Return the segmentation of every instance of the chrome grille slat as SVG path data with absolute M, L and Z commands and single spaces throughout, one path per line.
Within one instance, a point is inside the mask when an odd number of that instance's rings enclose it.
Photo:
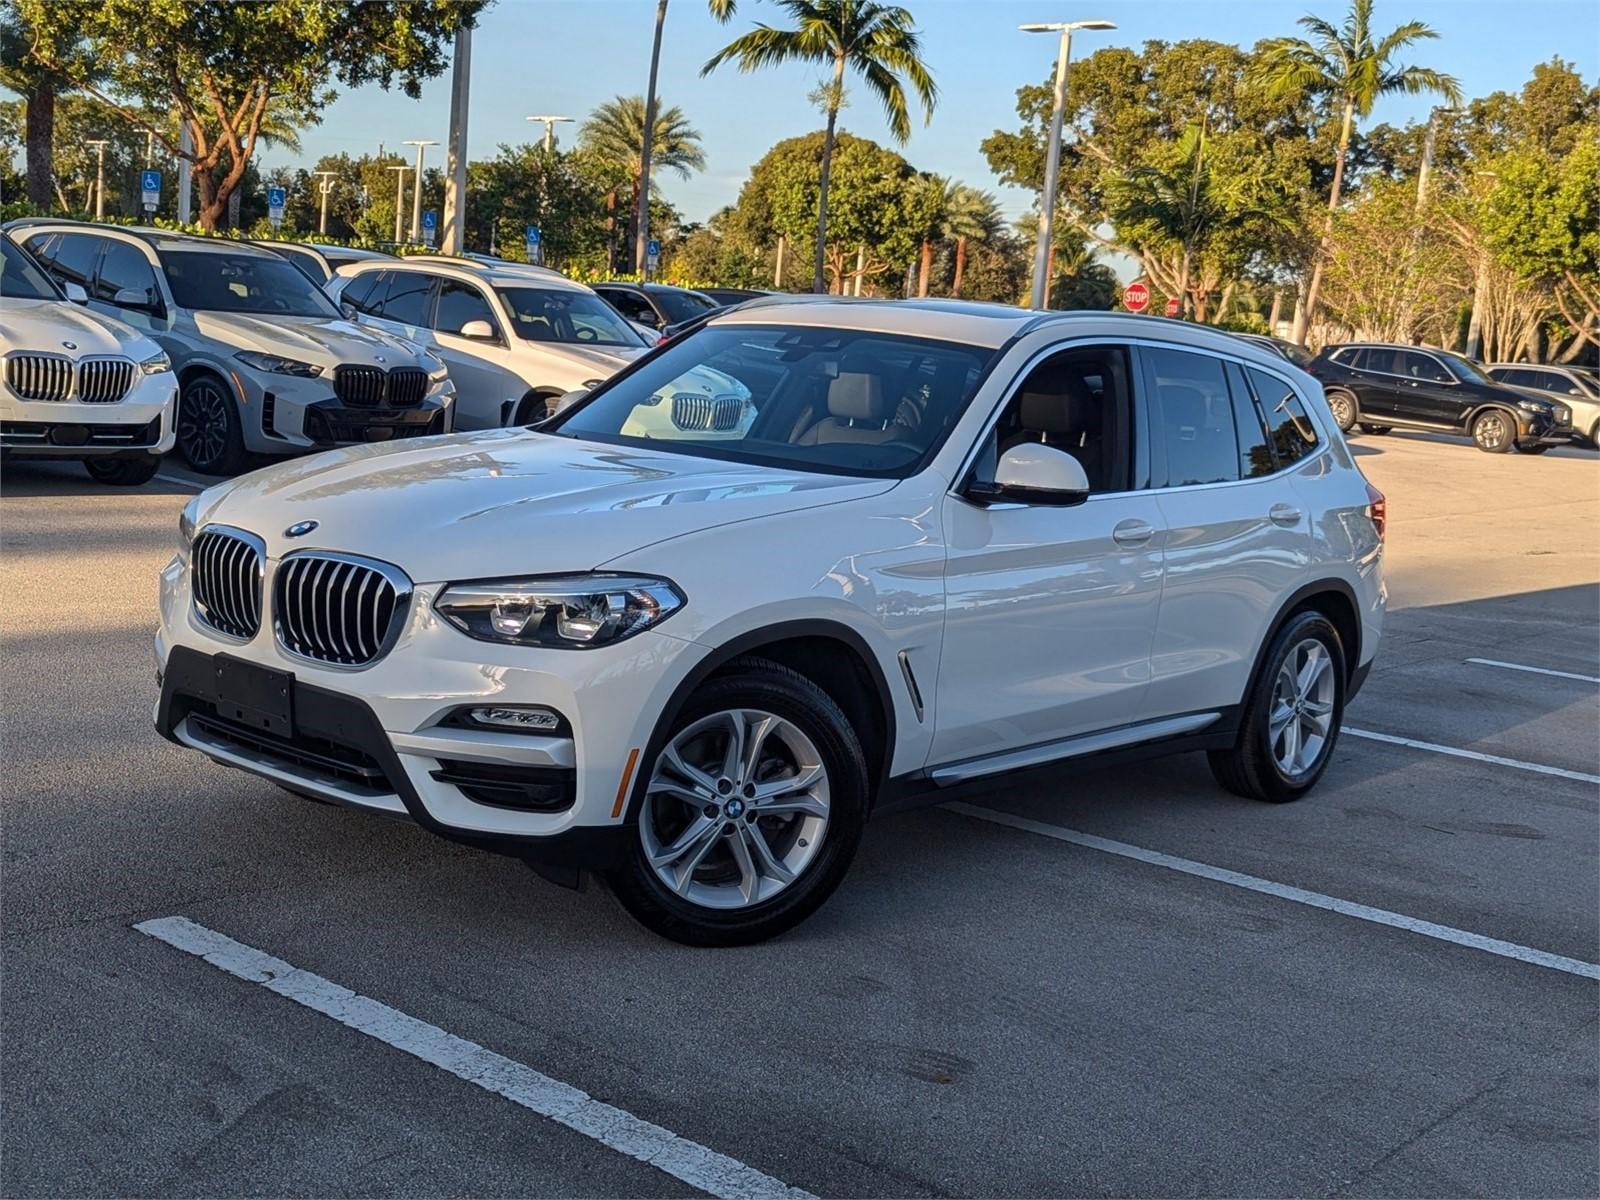
M 208 527 L 197 535 L 191 548 L 192 591 L 196 613 L 204 623 L 227 636 L 243 640 L 251 639 L 259 631 L 262 608 L 261 584 L 264 547 L 252 535 L 222 527 Z
M 273 593 L 274 623 L 280 646 L 293 655 L 342 667 L 362 667 L 382 657 L 397 634 L 412 590 L 409 580 L 391 565 L 351 555 L 309 550 L 290 553 L 278 566 Z
M 38 401 L 65 401 L 72 395 L 73 369 L 69 359 L 52 354 L 12 354 L 6 358 L 6 380 L 11 389 L 23 399 Z
M 114 403 L 122 400 L 133 387 L 135 365 L 131 360 L 116 358 L 92 358 L 81 361 L 78 367 L 77 399 L 86 403 Z

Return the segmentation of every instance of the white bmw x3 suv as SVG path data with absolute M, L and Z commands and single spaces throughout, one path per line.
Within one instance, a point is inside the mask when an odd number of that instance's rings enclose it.
M 75 304 L 19 246 L 0 234 L 0 434 L 0 459 L 79 459 L 95 481 L 118 486 L 139 486 L 155 476 L 163 453 L 172 448 L 177 381 L 168 358 L 157 344 L 127 325 Z
M 200 494 L 182 514 L 179 552 L 162 574 L 157 729 L 173 741 L 316 798 L 409 817 L 437 834 L 517 855 L 567 883 L 598 869 L 631 914 L 662 935 L 696 944 L 733 944 L 769 937 L 809 915 L 840 883 L 870 815 L 1026 769 L 1132 754 L 1204 749 L 1225 788 L 1267 801 L 1294 800 L 1328 766 L 1346 705 L 1370 669 L 1383 622 L 1383 500 L 1358 471 L 1313 380 L 1278 357 L 1202 326 L 1102 313 L 1041 314 L 959 302 L 776 301 L 734 309 L 654 351 L 542 426 L 335 452 L 265 470 Z

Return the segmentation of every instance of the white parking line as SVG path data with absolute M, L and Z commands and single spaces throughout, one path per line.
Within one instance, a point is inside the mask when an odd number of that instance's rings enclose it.
M 155 478 L 167 482 L 190 488 L 197 492 L 202 491 L 208 486 L 186 478 L 157 471 Z
M 942 806 L 953 812 L 1065 842 L 1363 920 L 1585 978 L 1600 980 L 1600 964 L 1594 964 L 1315 892 L 1014 815 L 961 802 L 949 802 Z
M 729 1200 L 817 1200 L 811 1194 L 789 1186 L 746 1165 L 589 1096 L 582 1091 L 499 1054 L 179 916 L 144 921 L 133 928 L 201 959 L 232 975 L 265 988 L 580 1133 L 616 1151 L 650 1165 L 710 1195 Z
M 1600 684 L 1600 677 L 1578 673 L 1555 670 L 1497 660 L 1472 657 L 1463 660 L 1467 663 L 1538 674 L 1595 684 Z
M 1342 733 L 1354 737 L 1426 751 L 1443 755 L 1508 767 L 1587 783 L 1600 784 L 1600 776 L 1583 772 L 1533 763 L 1456 747 L 1442 745 L 1399 736 L 1345 726 Z

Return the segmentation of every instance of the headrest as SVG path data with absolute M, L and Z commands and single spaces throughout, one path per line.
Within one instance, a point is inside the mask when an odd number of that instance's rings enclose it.
M 884 422 L 889 418 L 888 404 L 881 377 L 876 374 L 842 370 L 829 384 L 827 400 L 829 415 L 840 419 Z
M 1080 375 L 1071 369 L 1059 368 L 1033 377 L 1028 388 L 1020 396 L 1019 414 L 1022 426 L 1028 431 L 1049 434 L 1098 431 L 1101 423 L 1101 406 L 1097 404 Z

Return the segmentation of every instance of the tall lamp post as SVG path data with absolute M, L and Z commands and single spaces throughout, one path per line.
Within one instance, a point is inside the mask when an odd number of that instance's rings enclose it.
M 405 164 L 391 165 L 387 168 L 396 173 L 396 191 L 395 214 L 394 241 L 397 247 L 403 242 L 404 237 L 402 223 L 402 219 L 404 196 L 404 182 L 405 174 L 410 172 L 411 168 Z
M 417 147 L 417 157 L 410 236 L 412 243 L 419 242 L 421 238 L 421 189 L 423 178 L 423 161 L 426 147 L 438 145 L 438 141 L 416 140 L 407 140 L 403 144 Z
M 570 123 L 574 121 L 573 117 L 558 115 L 531 115 L 524 118 L 528 121 L 545 123 L 544 149 L 547 154 L 552 153 L 554 148 L 553 131 L 555 123 Z
M 106 140 L 89 140 L 85 144 L 96 149 L 97 153 L 97 167 L 95 217 L 97 221 L 104 219 L 104 160 L 106 147 L 110 142 Z
M 1074 30 L 1109 30 L 1117 28 L 1114 23 L 1106 20 L 1094 19 L 1074 22 L 1034 23 L 1018 26 L 1021 31 L 1032 33 L 1058 33 L 1060 37 L 1045 178 L 1041 199 L 1032 287 L 1031 308 L 1038 309 L 1046 308 L 1049 249 L 1051 245 L 1066 91 L 1067 74 L 1071 52 L 1071 37 Z
M 319 181 L 320 204 L 319 221 L 319 235 L 326 235 L 328 197 L 332 189 L 332 181 L 336 176 L 336 172 L 326 171 L 316 171 L 315 175 Z

